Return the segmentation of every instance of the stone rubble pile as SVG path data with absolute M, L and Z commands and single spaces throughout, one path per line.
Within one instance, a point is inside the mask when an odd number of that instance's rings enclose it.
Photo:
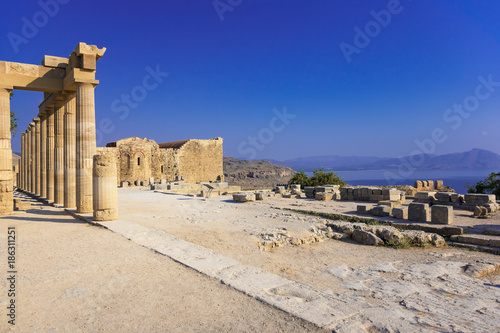
M 339 221 L 321 220 L 311 225 L 306 235 L 294 236 L 284 228 L 277 229 L 271 232 L 260 233 L 256 235 L 259 238 L 258 245 L 261 251 L 270 251 L 274 248 L 280 248 L 288 245 L 293 246 L 298 246 L 323 242 L 325 238 L 337 240 L 352 240 L 362 245 L 381 246 L 387 245 L 396 246 L 400 245 L 423 246 L 430 246 L 441 247 L 446 245 L 444 238 L 438 234 L 415 230 L 407 230 L 401 231 L 396 228 L 391 226 L 369 225 L 362 223 L 354 223 Z

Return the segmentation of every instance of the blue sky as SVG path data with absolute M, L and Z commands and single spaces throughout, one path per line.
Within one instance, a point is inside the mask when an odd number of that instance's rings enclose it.
M 0 60 L 40 64 L 43 55 L 68 56 L 79 42 L 107 47 L 106 55 L 97 62 L 96 115 L 99 145 L 130 136 L 146 137 L 161 142 L 192 138 L 224 137 L 224 155 L 248 159 L 270 158 L 279 160 L 313 155 L 364 155 L 390 157 L 406 156 L 419 150 L 439 154 L 481 148 L 500 153 L 500 83 L 500 50 L 500 1 L 440 0 L 341 1 L 321 0 L 241 0 L 111 1 L 42 0 L 43 6 L 36 1 L 13 1 L 4 4 L 0 22 Z M 36 114 L 43 94 L 34 92 L 15 91 L 12 107 L 19 119 L 19 126 L 22 131 Z M 143 90 L 143 81 L 150 71 L 165 73 L 153 90 Z M 39 25 L 36 32 L 26 35 L 26 22 Z M 465 104 L 471 111 L 454 111 L 454 104 Z M 13 151 L 20 151 L 19 133 L 13 140 Z M 132 103 L 128 105 L 121 101 L 123 95 L 132 96 Z M 12 42 L 13 36 L 24 37 L 23 43 Z

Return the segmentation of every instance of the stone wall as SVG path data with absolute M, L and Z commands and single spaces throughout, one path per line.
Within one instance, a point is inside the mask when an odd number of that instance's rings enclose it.
M 152 177 L 156 180 L 165 179 L 166 161 L 166 157 L 165 150 L 161 149 L 155 141 L 133 137 L 126 139 L 120 140 L 116 142 L 108 143 L 106 148 L 98 148 L 98 153 L 106 152 L 109 153 L 114 152 L 117 159 L 117 179 L 118 183 L 125 181 L 132 183 L 137 180 L 145 181 Z
M 172 181 L 181 180 L 190 183 L 216 181 L 224 181 L 223 168 L 223 138 L 216 138 L 208 140 L 187 140 L 174 148 L 166 148 L 166 159 L 167 161 L 166 176 L 167 181 Z M 168 145 L 168 143 L 159 145 Z

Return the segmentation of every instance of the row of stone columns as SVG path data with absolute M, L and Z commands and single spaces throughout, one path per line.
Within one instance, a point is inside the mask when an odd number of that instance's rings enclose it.
M 94 101 L 94 85 L 90 83 L 76 83 L 76 93 L 58 95 L 52 106 L 40 111 L 39 118 L 35 118 L 21 137 L 22 150 L 21 169 L 21 181 L 20 188 L 56 205 L 71 209 L 76 209 L 78 213 L 93 213 L 93 196 L 92 169 L 93 157 L 96 153 L 95 110 Z M 12 174 L 12 161 L 9 170 Z M 8 141 L 10 149 L 10 130 Z

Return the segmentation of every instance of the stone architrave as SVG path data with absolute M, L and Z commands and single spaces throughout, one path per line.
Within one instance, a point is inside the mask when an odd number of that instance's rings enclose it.
M 71 209 L 76 208 L 76 116 L 76 100 L 74 94 L 66 98 L 64 120 L 64 207 Z
M 117 180 L 117 175 L 116 158 L 112 155 L 102 154 L 104 155 L 95 155 L 93 158 L 93 219 L 96 221 L 112 221 L 118 219 Z
M 77 158 L 76 169 L 77 187 L 76 200 L 78 213 L 91 213 L 93 209 L 92 189 L 93 185 L 92 178 L 92 173 L 93 157 L 96 152 L 95 110 L 94 99 L 94 85 L 90 83 L 76 83 L 76 154 Z
M 6 89 L 0 88 L 0 214 L 10 214 L 13 210 L 12 159 L 11 141 L 10 122 L 10 90 Z
M 49 107 L 46 111 L 47 117 L 46 121 L 47 127 L 46 155 L 47 166 L 46 170 L 47 180 L 47 193 L 46 200 L 50 203 L 54 202 L 54 152 L 55 148 L 54 127 L 54 109 Z
M 54 205 L 64 205 L 64 103 L 58 101 L 55 103 L 54 114 L 54 160 Z

